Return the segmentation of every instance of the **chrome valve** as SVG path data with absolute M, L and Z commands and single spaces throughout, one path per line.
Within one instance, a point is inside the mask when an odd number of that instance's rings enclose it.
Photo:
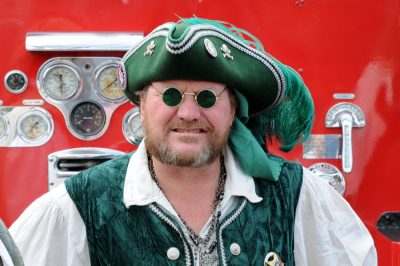
M 330 108 L 326 116 L 325 125 L 328 128 L 342 127 L 342 168 L 345 173 L 350 173 L 352 169 L 353 164 L 352 141 L 352 127 L 365 127 L 366 123 L 365 115 L 361 109 L 355 104 L 346 102 L 342 102 L 337 104 Z

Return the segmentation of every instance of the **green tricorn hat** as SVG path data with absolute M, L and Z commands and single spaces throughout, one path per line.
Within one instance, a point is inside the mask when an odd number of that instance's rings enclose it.
M 236 95 L 239 100 L 239 104 L 232 133 L 230 137 L 230 145 L 238 157 L 243 157 L 245 146 L 254 146 L 246 157 L 253 161 L 254 149 L 266 149 L 265 140 L 277 140 L 282 144 L 281 149 L 285 151 L 291 150 L 299 141 L 306 139 L 310 131 L 314 114 L 312 99 L 310 93 L 299 75 L 291 68 L 283 64 L 264 51 L 260 42 L 249 33 L 230 24 L 223 22 L 197 18 L 182 19 L 177 23 L 166 23 L 156 28 L 122 58 L 119 70 L 119 78 L 126 95 L 135 104 L 139 105 L 138 91 L 142 90 L 146 85 L 154 81 L 173 80 L 177 79 L 190 80 L 210 81 L 226 84 Z M 239 158 L 245 171 L 257 176 L 257 171 L 246 171 L 243 160 Z M 275 171 L 273 179 L 276 179 L 279 171 Z M 252 143 L 243 143 L 244 137 Z M 256 166 L 250 166 L 246 168 L 259 168 Z M 244 33 L 248 38 L 244 38 Z

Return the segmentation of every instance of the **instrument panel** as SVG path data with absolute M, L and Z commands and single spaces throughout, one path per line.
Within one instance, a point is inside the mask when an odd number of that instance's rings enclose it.
M 0 102 L 0 147 L 29 147 L 43 145 L 52 137 L 55 125 L 52 117 L 44 106 L 44 101 L 54 106 L 61 112 L 68 130 L 75 138 L 86 141 L 97 140 L 107 131 L 114 112 L 122 105 L 129 101 L 128 100 L 119 84 L 118 75 L 118 64 L 121 58 L 115 57 L 54 57 L 44 62 L 39 68 L 36 79 L 37 90 L 43 99 L 22 99 L 23 106 L 3 106 Z M 126 141 L 137 146 L 144 137 L 138 108 L 134 107 L 127 111 L 121 125 L 121 130 Z M 22 94 L 28 86 L 28 78 L 21 70 L 11 70 L 4 76 L 4 84 L 7 90 L 14 94 Z
M 111 57 L 56 57 L 47 61 L 40 67 L 37 77 L 37 84 L 39 92 L 45 101 L 55 106 L 63 115 L 68 129 L 72 135 L 79 139 L 88 141 L 97 139 L 105 133 L 108 127 L 113 114 L 117 108 L 128 101 L 121 88 L 118 81 L 118 68 L 119 58 Z

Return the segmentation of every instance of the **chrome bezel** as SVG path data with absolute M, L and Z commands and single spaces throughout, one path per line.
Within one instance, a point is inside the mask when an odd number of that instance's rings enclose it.
M 316 163 L 307 168 L 316 175 L 321 178 L 328 182 L 337 192 L 343 196 L 345 192 L 346 186 L 345 178 L 343 174 L 335 165 L 328 163 Z M 334 182 L 338 185 L 336 186 L 335 186 L 331 183 Z
M 118 74 L 118 66 L 119 60 L 114 59 L 107 61 L 106 61 L 99 65 L 96 69 L 94 73 L 92 81 L 94 88 L 94 90 L 99 97 L 106 101 L 113 103 L 120 103 L 124 102 L 128 100 L 123 91 L 120 87 L 122 93 L 123 93 L 121 97 L 115 98 L 111 98 L 104 95 L 104 89 L 100 88 L 98 83 L 102 73 L 107 69 L 111 67 L 115 67 L 117 71 L 117 76 Z M 118 81 L 118 85 L 119 87 L 119 83 Z
M 37 78 L 37 82 L 40 93 L 44 100 L 57 108 L 62 114 L 68 129 L 73 136 L 79 139 L 88 141 L 96 139 L 102 136 L 108 130 L 112 116 L 116 109 L 129 100 L 126 98 L 117 103 L 106 100 L 95 90 L 95 85 L 93 82 L 96 70 L 107 64 L 107 65 L 111 62 L 119 62 L 121 58 L 115 57 L 56 57 L 51 59 L 50 59 L 43 64 L 40 69 Z M 71 98 L 64 100 L 57 100 L 50 97 L 44 91 L 40 81 L 42 80 L 44 71 L 53 65 L 62 63 L 67 62 L 76 66 L 79 70 L 81 80 L 79 90 Z M 103 128 L 99 133 L 89 137 L 82 135 L 74 130 L 72 128 L 70 121 L 71 112 L 74 107 L 83 101 L 90 101 L 96 103 L 102 107 L 106 115 L 106 120 Z
M 133 143 L 131 144 L 139 145 L 140 143 L 143 139 L 145 135 L 143 128 L 141 124 L 139 108 L 138 107 L 134 107 L 126 113 L 123 119 L 122 127 L 122 131 L 124 136 L 128 142 Z M 140 123 L 140 127 L 143 132 L 143 135 L 137 135 L 136 132 L 132 132 L 131 127 L 131 123 Z
M 50 115 L 46 112 L 41 111 L 41 109 L 37 108 L 36 108 L 25 111 L 18 119 L 17 122 L 17 133 L 20 138 L 27 143 L 31 144 L 40 145 L 45 143 L 49 140 L 53 133 L 54 128 L 53 121 Z M 32 139 L 27 136 L 26 135 L 23 131 L 22 128 L 22 124 L 24 120 L 34 115 L 36 115 L 43 119 L 44 122 L 46 126 L 46 128 L 38 138 Z
M 38 83 L 39 92 L 43 98 L 58 101 L 65 101 L 70 99 L 74 96 L 78 94 L 78 92 L 82 90 L 82 75 L 77 65 L 70 61 L 64 60 L 55 60 L 51 60 L 42 65 L 42 66 L 39 70 L 38 75 L 38 79 L 37 77 Z M 49 91 L 45 84 L 46 77 L 54 68 L 66 68 L 70 70 L 78 81 L 78 86 L 72 90 L 74 91 L 66 97 L 60 97 L 54 96 L 51 91 Z
M 18 94 L 21 93 L 27 89 L 28 83 L 28 79 L 26 75 L 26 74 L 19 70 L 11 70 L 5 75 L 4 80 L 4 84 L 7 90 L 12 93 L 14 94 Z M 12 89 L 8 84 L 7 81 L 9 77 L 13 75 L 13 74 L 17 74 L 21 75 L 24 81 L 24 84 L 20 89 L 16 90 Z
M 71 171 L 60 169 L 59 162 L 62 160 L 79 160 L 104 159 L 110 159 L 125 154 L 125 153 L 121 151 L 103 148 L 89 147 L 83 148 L 75 148 L 57 151 L 48 155 L 48 186 L 49 190 L 50 190 L 63 183 L 68 178 L 79 173 L 79 171 Z
M 4 131 L 2 132 L 0 132 L 0 142 L 7 138 L 9 136 L 10 130 L 10 123 L 5 114 L 3 114 L 0 110 L 0 120 L 4 125 Z
M 106 131 L 108 127 L 107 113 L 102 106 L 98 103 L 94 101 L 90 100 L 84 100 L 78 102 L 74 104 L 69 113 L 69 116 L 67 122 L 67 126 L 70 131 L 73 135 L 79 139 L 84 140 L 93 140 L 98 138 L 102 136 Z M 72 120 L 73 115 L 77 107 L 78 106 L 83 104 L 91 104 L 97 107 L 102 113 L 102 124 L 100 129 L 92 135 L 90 134 L 85 135 L 77 131 L 74 126 L 71 120 Z

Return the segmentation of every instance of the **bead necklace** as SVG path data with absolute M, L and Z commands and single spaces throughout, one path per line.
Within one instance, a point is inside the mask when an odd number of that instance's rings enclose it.
M 208 249 L 206 247 L 211 237 L 215 231 L 221 214 L 220 207 L 224 194 L 226 178 L 227 175 L 223 157 L 221 153 L 220 160 L 220 171 L 218 183 L 215 194 L 215 198 L 213 204 L 213 209 L 211 223 L 210 227 L 206 235 L 202 237 L 195 233 L 194 231 L 177 212 L 179 218 L 189 233 L 190 238 L 196 246 L 202 250 L 201 254 L 208 254 L 212 252 L 216 245 L 216 241 L 213 242 Z M 150 174 L 153 180 L 161 191 L 165 194 L 161 187 L 156 175 L 154 168 L 152 157 L 149 153 L 147 153 L 148 161 L 148 166 Z

